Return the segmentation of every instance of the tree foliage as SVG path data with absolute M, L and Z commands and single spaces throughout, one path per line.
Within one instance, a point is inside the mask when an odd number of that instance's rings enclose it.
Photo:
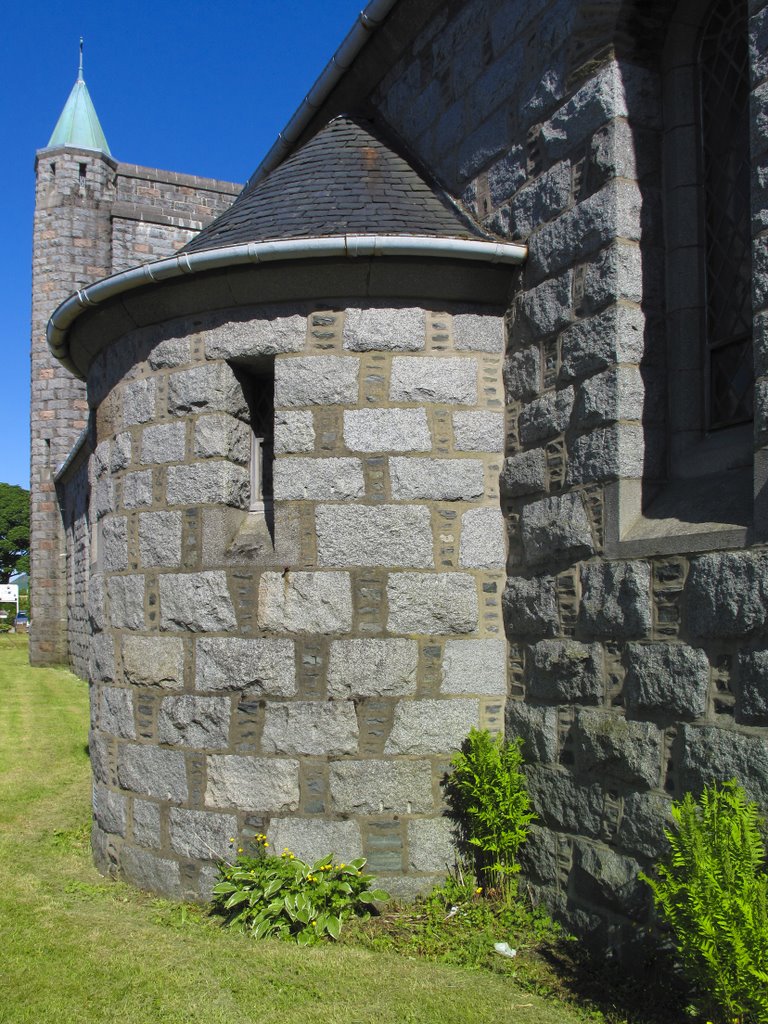
M 0 583 L 7 583 L 13 574 L 29 571 L 29 537 L 30 533 L 29 516 L 29 491 L 19 486 L 0 482 Z

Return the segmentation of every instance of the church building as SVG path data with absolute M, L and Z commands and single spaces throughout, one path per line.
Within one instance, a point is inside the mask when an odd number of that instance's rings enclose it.
M 372 0 L 246 186 L 124 164 L 112 158 L 81 73 L 47 147 L 37 152 L 32 345 L 32 662 L 67 663 L 91 684 L 95 859 L 101 870 L 166 896 L 206 898 L 218 860 L 259 833 L 303 856 L 363 856 L 387 889 L 405 897 L 430 888 L 456 856 L 441 789 L 450 757 L 473 726 L 523 738 L 528 784 L 538 817 L 523 856 L 526 885 L 576 931 L 626 955 L 651 918 L 649 894 L 637 876 L 662 853 L 670 799 L 735 776 L 768 811 L 768 0 Z

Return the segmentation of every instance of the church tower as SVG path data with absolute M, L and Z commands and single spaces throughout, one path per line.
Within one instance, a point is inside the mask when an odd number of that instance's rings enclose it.
M 111 229 L 110 212 L 114 196 L 116 168 L 83 76 L 81 39 L 79 74 L 46 147 L 36 152 L 36 199 L 33 247 L 31 371 L 31 569 L 30 574 L 32 630 L 30 640 L 30 661 L 37 665 L 66 663 L 66 588 L 63 525 L 55 491 L 54 475 L 87 425 L 88 411 L 84 385 L 53 359 L 46 343 L 46 323 L 53 309 L 74 290 L 111 273 Z

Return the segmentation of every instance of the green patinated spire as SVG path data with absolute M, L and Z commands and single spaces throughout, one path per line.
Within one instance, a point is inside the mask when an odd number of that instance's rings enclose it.
M 48 143 L 48 147 L 63 146 L 94 150 L 111 155 L 107 142 L 83 77 L 83 41 L 81 37 L 80 44 L 80 59 L 78 76 Z

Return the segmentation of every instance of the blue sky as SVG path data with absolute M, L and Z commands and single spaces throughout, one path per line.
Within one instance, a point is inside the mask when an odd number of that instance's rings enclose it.
M 5 80 L 2 107 L 6 156 L 0 163 L 5 235 L 0 251 L 0 267 L 4 324 L 2 406 L 5 429 L 0 447 L 0 481 L 28 486 L 29 350 L 31 241 L 34 195 L 34 151 L 45 146 L 77 75 L 79 36 L 85 37 L 85 79 L 114 158 L 141 165 L 244 182 L 264 156 L 350 28 L 366 0 L 253 0 L 249 2 L 142 0 L 82 0 L 29 0 L 5 8 L 0 49 Z

